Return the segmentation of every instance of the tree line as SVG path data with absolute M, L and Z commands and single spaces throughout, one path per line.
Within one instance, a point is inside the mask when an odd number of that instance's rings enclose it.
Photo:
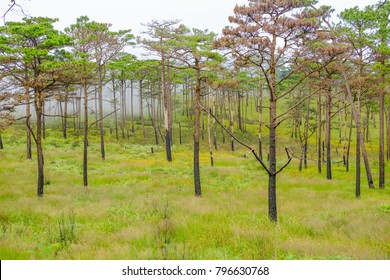
M 298 1 L 294 0 L 262 1 L 249 0 L 247 5 L 235 7 L 229 19 L 230 25 L 224 28 L 220 36 L 212 32 L 187 27 L 175 20 L 155 21 L 145 24 L 142 36 L 135 38 L 130 29 L 113 31 L 110 24 L 92 21 L 86 16 L 79 17 L 76 23 L 61 31 L 54 28 L 55 19 L 40 17 L 27 17 L 19 22 L 6 22 L 0 29 L 0 149 L 2 148 L 1 131 L 16 121 L 26 123 L 26 158 L 32 159 L 32 142 L 36 147 L 38 179 L 37 194 L 41 198 L 44 193 L 44 153 L 42 143 L 45 137 L 45 119 L 50 116 L 46 110 L 48 102 L 58 103 L 63 138 L 67 138 L 68 120 L 73 120 L 75 132 L 83 134 L 83 185 L 88 187 L 88 139 L 90 128 L 96 124 L 99 131 L 101 159 L 106 159 L 105 142 L 106 121 L 113 118 L 115 137 L 125 139 L 136 130 L 135 120 L 140 120 L 143 138 L 147 137 L 145 120 L 150 121 L 156 144 L 164 143 L 167 161 L 174 160 L 172 153 L 174 119 L 178 113 L 192 122 L 194 183 L 195 196 L 202 196 L 199 156 L 201 139 L 207 138 L 211 165 L 213 165 L 213 151 L 218 149 L 218 141 L 229 142 L 233 152 L 237 143 L 248 149 L 268 176 L 269 220 L 277 222 L 276 178 L 296 157 L 299 161 L 299 169 L 307 168 L 310 157 L 314 157 L 320 174 L 325 163 L 327 179 L 332 180 L 332 142 L 337 131 L 339 144 L 342 144 L 342 162 L 348 172 L 353 129 L 356 136 L 356 197 L 360 198 L 361 180 L 360 168 L 362 157 L 369 188 L 375 187 L 366 145 L 370 137 L 370 124 L 379 126 L 378 145 L 379 178 L 378 187 L 385 188 L 385 166 L 390 157 L 389 54 L 389 23 L 390 5 L 386 0 L 360 10 L 358 7 L 347 9 L 340 14 L 338 24 L 330 21 L 334 9 L 328 6 L 315 7 L 315 1 Z M 296 139 L 300 145 L 294 147 L 277 142 L 282 129 L 291 128 L 291 137 Z M 134 44 L 143 47 L 148 53 L 147 58 L 138 58 L 129 51 Z M 112 110 L 108 113 L 103 109 L 105 88 L 110 88 Z M 257 143 L 241 139 L 249 126 L 255 129 Z M 15 119 L 14 109 L 22 104 L 26 110 L 23 117 Z M 136 91 L 139 99 L 139 114 L 135 114 L 134 102 Z M 315 153 L 309 153 L 310 142 L 315 142 Z M 181 141 L 181 122 L 178 133 Z

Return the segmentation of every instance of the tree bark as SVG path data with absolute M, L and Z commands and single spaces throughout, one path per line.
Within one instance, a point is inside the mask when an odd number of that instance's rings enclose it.
M 25 87 L 26 101 L 26 118 L 27 116 L 26 123 L 26 156 L 28 160 L 31 160 L 32 158 L 32 152 L 31 137 L 31 133 L 30 129 L 31 125 L 31 113 L 30 98 L 29 87 Z
M 360 114 L 358 110 L 356 110 L 353 100 L 352 94 L 349 83 L 348 77 L 344 69 L 342 69 L 342 74 L 344 78 L 349 100 L 352 110 L 353 115 L 355 120 L 357 133 L 359 137 L 359 141 L 356 145 L 359 145 L 359 142 L 361 147 L 365 164 L 366 169 L 366 173 L 369 186 L 370 190 L 374 188 L 374 185 L 371 172 L 367 154 L 364 141 L 363 141 L 361 129 L 360 124 Z
M 379 185 L 380 190 L 385 188 L 385 107 L 384 109 L 385 101 L 385 89 L 383 88 L 385 85 L 385 76 L 383 72 L 381 75 L 381 82 L 379 95 L 380 113 L 379 121 L 380 125 L 379 138 Z
M 198 198 L 202 196 L 201 188 L 200 175 L 199 151 L 200 133 L 200 111 L 201 89 L 201 74 L 199 68 L 198 61 L 196 61 L 196 69 L 197 67 L 196 76 L 196 85 L 194 105 L 194 176 L 195 194 Z
M 332 96 L 331 87 L 329 86 L 327 90 L 326 103 L 326 166 L 327 178 L 328 180 L 332 180 L 332 171 L 331 166 L 332 168 L 331 161 L 331 108 Z
M 318 173 L 322 173 L 322 161 L 321 157 L 322 153 L 321 154 L 322 148 L 322 106 L 321 93 L 319 93 L 318 97 L 317 110 L 318 108 L 317 115 L 317 165 Z
M 145 124 L 144 120 L 143 105 L 143 84 L 142 86 L 143 81 L 142 78 L 139 82 L 139 90 L 140 108 L 140 115 L 142 128 L 143 136 L 144 140 L 146 137 Z
M 83 143 L 83 181 L 84 187 L 88 187 L 88 131 L 89 127 L 88 122 L 88 88 L 87 83 L 85 80 L 83 85 L 84 91 L 84 122 Z
M 102 66 L 98 66 L 98 96 L 99 116 L 99 120 L 100 140 L 101 156 L 104 161 L 105 159 L 105 152 L 104 133 L 104 119 L 103 114 L 104 116 L 103 107 L 103 79 L 102 74 L 103 76 L 102 70 Z
M 4 149 L 2 136 L 1 131 L 0 129 L 0 150 Z

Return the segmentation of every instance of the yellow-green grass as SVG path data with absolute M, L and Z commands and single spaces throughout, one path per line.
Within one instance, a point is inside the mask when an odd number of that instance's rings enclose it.
M 0 259 L 390 259 L 390 186 L 388 182 L 385 190 L 369 190 L 362 176 L 362 199 L 354 199 L 354 166 L 348 174 L 342 165 L 333 165 L 333 181 L 326 180 L 323 174 L 317 174 L 316 162 L 309 162 L 309 169 L 299 172 L 296 160 L 284 171 L 278 175 L 277 186 L 279 220 L 277 224 L 269 223 L 267 215 L 267 175 L 246 150 L 238 147 L 237 151 L 230 152 L 227 144 L 214 153 L 215 167 L 210 167 L 206 141 L 201 144 L 201 176 L 203 196 L 199 199 L 194 196 L 192 173 L 192 153 L 190 144 L 180 145 L 176 143 L 173 148 L 173 163 L 166 162 L 163 146 L 155 146 L 153 155 L 151 149 L 152 134 L 146 145 L 134 144 L 142 140 L 139 133 L 129 140 L 116 141 L 107 135 L 107 158 L 103 162 L 99 156 L 99 145 L 96 136 L 91 136 L 89 151 L 89 188 L 82 187 L 82 140 L 72 136 L 68 140 L 61 139 L 56 131 L 50 131 L 44 144 L 46 184 L 44 198 L 36 198 L 36 160 L 26 161 L 23 131 L 16 128 L 3 133 L 5 149 L 0 151 Z M 285 157 L 281 151 L 279 155 L 281 165 Z M 388 165 L 385 174 L 390 174 Z M 375 174 L 377 167 L 372 166 Z

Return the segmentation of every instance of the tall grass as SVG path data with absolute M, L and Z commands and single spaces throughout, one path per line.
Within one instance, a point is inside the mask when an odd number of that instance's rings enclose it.
M 206 148 L 201 156 L 202 199 L 194 196 L 192 177 L 191 145 L 173 145 L 173 163 L 166 162 L 164 150 L 147 141 L 144 145 L 138 145 L 141 135 L 135 135 L 133 139 L 117 141 L 107 138 L 107 159 L 103 162 L 99 157 L 99 148 L 96 137 L 91 136 L 89 151 L 89 164 L 90 185 L 87 189 L 82 186 L 82 146 L 79 138 L 61 139 L 53 130 L 45 141 L 45 166 L 47 183 L 43 200 L 36 199 L 36 162 L 24 159 L 23 131 L 16 128 L 3 134 L 5 149 L 0 151 L 0 259 L 390 259 L 390 185 L 384 190 L 371 190 L 363 187 L 361 200 L 354 199 L 354 174 L 345 172 L 342 166 L 334 166 L 334 181 L 325 180 L 324 175 L 317 174 L 315 163 L 310 163 L 309 169 L 298 172 L 297 162 L 293 162 L 278 178 L 277 186 L 279 221 L 276 225 L 269 222 L 267 215 L 267 177 L 256 161 L 249 156 L 244 157 L 247 151 L 239 148 L 234 152 L 230 152 L 227 144 L 214 153 L 216 167 L 210 168 Z M 154 154 L 150 149 L 153 145 Z

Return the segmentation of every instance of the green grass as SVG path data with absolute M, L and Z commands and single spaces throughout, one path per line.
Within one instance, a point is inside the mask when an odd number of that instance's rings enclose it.
M 309 162 L 309 169 L 299 172 L 296 160 L 278 176 L 277 188 L 279 222 L 275 224 L 269 223 L 267 215 L 267 176 L 247 151 L 240 148 L 235 152 L 230 152 L 227 143 L 214 153 L 215 167 L 210 168 L 206 143 L 202 143 L 201 172 L 203 198 L 195 198 L 193 189 L 191 145 L 179 145 L 177 140 L 173 148 L 173 163 L 166 162 L 163 146 L 154 146 L 149 139 L 145 145 L 133 144 L 140 141 L 140 133 L 127 140 L 116 141 L 107 136 L 107 159 L 103 162 L 99 157 L 99 146 L 96 135 L 91 137 L 89 151 L 89 188 L 82 187 L 82 139 L 72 136 L 64 141 L 53 128 L 44 144 L 46 185 L 44 199 L 36 199 L 36 161 L 25 161 L 24 131 L 14 128 L 3 134 L 5 149 L 0 151 L 0 259 L 390 259 L 390 186 L 387 182 L 385 190 L 369 190 L 362 177 L 362 197 L 358 200 L 354 198 L 354 168 L 347 174 L 341 165 L 333 165 L 333 181 L 326 180 L 324 175 L 317 174 L 315 163 Z M 390 174 L 388 165 L 385 174 Z M 155 147 L 152 155 L 150 147 Z

